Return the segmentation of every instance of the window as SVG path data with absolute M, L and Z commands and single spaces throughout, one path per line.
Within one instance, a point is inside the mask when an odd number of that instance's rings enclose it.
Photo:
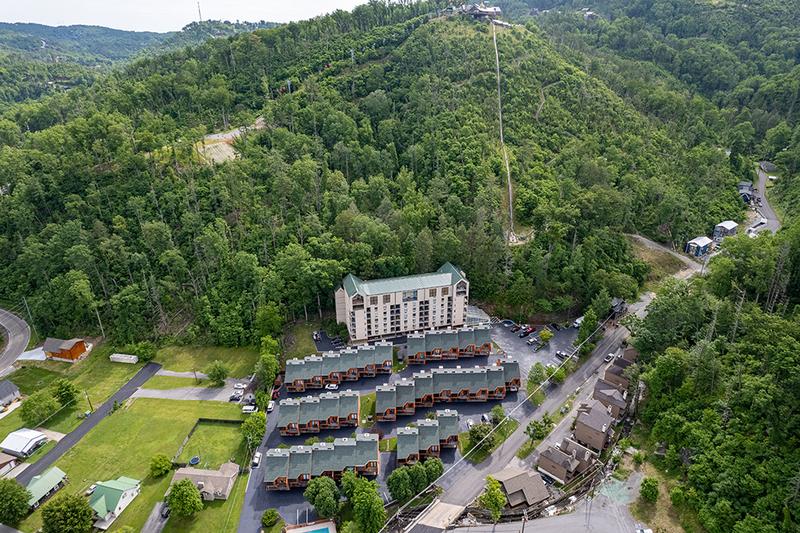
M 432 298 L 437 296 L 437 289 L 435 288 L 429 290 L 429 297 L 431 297 Z
M 378 304 L 378 300 L 377 296 L 371 296 L 370 299 L 370 304 L 371 306 L 375 306 Z
M 391 295 L 387 295 L 389 294 L 383 296 L 383 304 L 389 304 L 391 301 Z
M 442 296 L 446 296 L 449 295 L 449 287 L 443 287 L 442 290 Z

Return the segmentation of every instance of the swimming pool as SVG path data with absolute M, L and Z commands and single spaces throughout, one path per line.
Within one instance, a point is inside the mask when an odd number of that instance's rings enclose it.
M 330 531 L 328 527 L 322 527 L 324 528 L 320 528 L 305 532 L 303 533 L 329 533 Z

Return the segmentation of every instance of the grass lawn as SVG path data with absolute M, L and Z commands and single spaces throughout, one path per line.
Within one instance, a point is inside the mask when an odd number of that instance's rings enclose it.
M 575 396 L 573 393 L 562 405 L 559 410 L 551 415 L 551 419 L 553 420 L 553 428 L 555 428 L 569 413 L 572 408 L 573 402 Z M 516 455 L 521 459 L 525 459 L 531 454 L 541 441 L 539 440 L 528 440 L 520 447 Z
M 472 463 L 478 464 L 483 461 L 496 449 L 516 430 L 519 425 L 518 421 L 514 419 L 510 419 L 506 422 L 494 433 L 495 440 L 491 448 L 478 449 L 472 452 L 467 458 Z M 469 431 L 459 434 L 459 441 L 458 445 L 459 451 L 463 456 L 471 450 L 474 445 L 471 441 Z
M 383 439 L 379 441 L 379 451 L 384 452 L 396 451 L 397 447 L 397 437 L 392 437 L 388 439 Z
M 55 464 L 68 474 L 70 482 L 62 491 L 69 493 L 81 493 L 90 485 L 99 480 L 116 479 L 120 475 L 142 480 L 141 494 L 135 499 L 115 523 L 111 530 L 116 531 L 126 524 L 139 531 L 157 502 L 163 498 L 171 479 L 171 474 L 155 480 L 149 476 L 149 460 L 156 452 L 172 456 L 199 417 L 212 417 L 236 419 L 242 416 L 238 407 L 220 402 L 202 402 L 147 399 L 141 398 L 135 400 L 102 421 Z M 28 517 L 18 528 L 25 532 L 32 532 L 41 527 L 41 510 Z
M 95 409 L 114 393 L 138 371 L 142 365 L 131 365 L 111 362 L 108 358 L 113 349 L 106 345 L 97 346 L 88 357 L 74 364 L 50 361 L 26 362 L 25 366 L 10 374 L 7 379 L 17 384 L 23 394 L 28 394 L 47 387 L 55 380 L 62 377 L 68 379 L 78 387 L 81 392 L 76 403 L 61 410 L 42 424 L 44 428 L 63 433 L 71 432 L 81 421 L 77 416 L 90 408 L 85 395 L 88 395 Z M 0 440 L 10 432 L 25 426 L 20 414 L 20 408 L 0 420 Z
M 631 514 L 638 520 L 642 521 L 655 531 L 675 532 L 682 531 L 704 531 L 701 526 L 695 514 L 689 509 L 682 510 L 674 507 L 671 503 L 669 492 L 673 486 L 678 484 L 676 480 L 665 475 L 649 463 L 645 462 L 641 467 L 645 476 L 657 479 L 659 492 L 658 500 L 654 503 L 644 502 L 640 497 L 630 504 Z
M 230 460 L 238 464 L 243 465 L 246 458 L 246 447 L 242 438 L 240 427 L 230 424 L 203 422 L 197 428 L 190 438 L 177 461 L 188 463 L 190 458 L 196 455 L 202 458 L 198 468 L 216 469 L 222 464 Z
M 247 476 L 239 476 L 236 481 L 228 500 L 216 500 L 212 502 L 204 502 L 204 509 L 191 518 L 185 518 L 171 515 L 163 531 L 167 533 L 171 532 L 180 533 L 187 532 L 212 533 L 235 533 L 238 527 L 239 517 L 244 501 L 247 480 Z
M 302 320 L 289 325 L 284 335 L 284 351 L 286 359 L 299 358 L 303 358 L 317 353 L 316 347 L 312 336 L 313 332 L 321 329 L 320 321 L 304 322 Z
M 190 378 L 154 375 L 144 384 L 142 388 L 163 390 L 190 387 L 212 387 L 210 380 L 204 379 L 197 380 L 194 378 Z
M 398 349 L 394 347 L 393 352 L 393 358 L 392 371 L 395 373 L 401 372 L 407 368 L 407 363 L 398 359 L 397 353 Z
M 375 421 L 376 393 L 371 393 L 360 396 L 360 415 L 359 426 L 363 428 L 369 428 L 373 426 Z M 371 420 L 367 419 L 371 416 Z
M 264 533 L 281 533 L 282 529 L 286 525 L 284 520 L 283 519 L 279 519 L 277 523 L 272 526 L 268 528 L 263 530 Z
M 155 360 L 163 365 L 163 369 L 182 372 L 198 371 L 203 372 L 214 360 L 219 360 L 225 363 L 230 370 L 230 377 L 242 378 L 251 374 L 258 357 L 258 350 L 253 347 L 244 348 L 210 347 L 172 346 L 160 349 L 157 353 Z

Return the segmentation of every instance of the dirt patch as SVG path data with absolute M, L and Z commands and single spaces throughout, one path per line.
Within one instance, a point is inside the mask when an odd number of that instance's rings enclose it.
M 686 531 L 700 532 L 704 530 L 691 517 L 672 506 L 669 494 L 671 488 L 677 485 L 676 481 L 668 478 L 649 463 L 645 463 L 639 468 L 644 476 L 657 479 L 659 483 L 659 498 L 654 504 L 643 502 L 638 496 L 638 488 L 636 492 L 636 498 L 630 506 L 631 515 L 648 525 L 654 532 L 665 533 L 682 533 Z M 690 527 L 684 528 L 685 523 Z
M 663 250 L 647 246 L 637 239 L 629 239 L 635 256 L 646 263 L 651 267 L 646 281 L 649 283 L 654 283 L 673 275 L 683 269 L 685 265 L 682 261 L 670 253 Z

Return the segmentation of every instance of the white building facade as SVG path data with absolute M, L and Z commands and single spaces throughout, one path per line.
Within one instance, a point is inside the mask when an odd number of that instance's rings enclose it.
M 464 326 L 466 319 L 466 309 L 469 299 L 469 283 L 462 271 L 450 263 L 446 263 L 435 272 L 410 276 L 364 281 L 348 273 L 335 295 L 337 321 L 347 326 L 351 341 L 355 343 L 402 335 L 410 332 Z

